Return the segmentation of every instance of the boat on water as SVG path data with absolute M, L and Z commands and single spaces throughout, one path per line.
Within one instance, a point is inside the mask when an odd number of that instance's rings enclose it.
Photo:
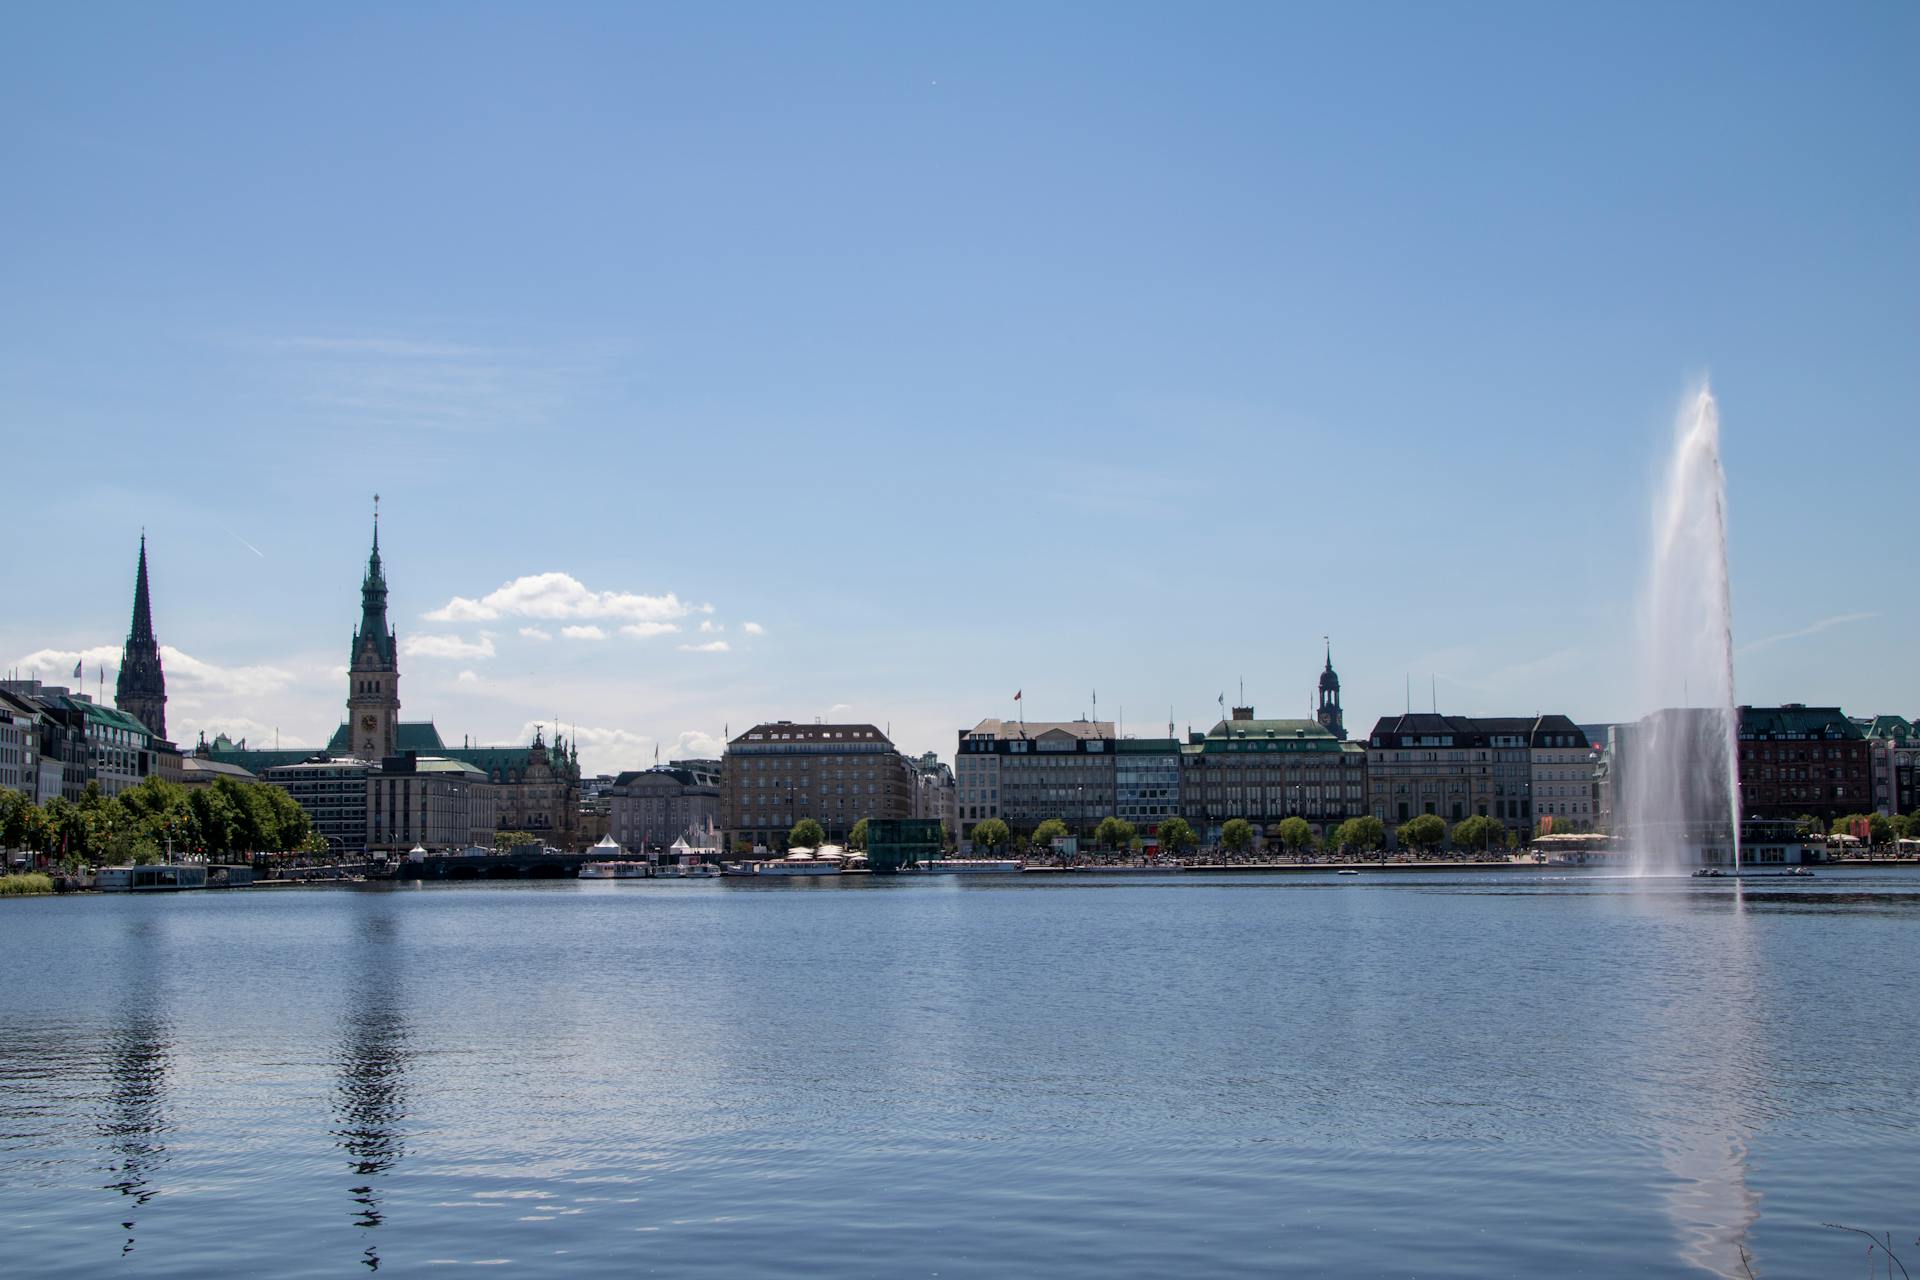
M 101 868 L 96 875 L 94 887 L 101 892 L 166 892 L 199 889 L 207 887 L 207 867 L 199 864 L 152 864 Z
M 933 859 L 919 862 L 916 869 L 927 874 L 994 874 L 1019 873 L 1025 870 L 1025 863 L 1016 859 Z
M 720 849 L 691 845 L 683 835 L 668 850 L 675 860 L 658 865 L 654 871 L 656 877 L 674 879 L 699 879 L 719 877 L 723 870 L 716 864 Z
M 587 851 L 594 859 L 581 864 L 578 873 L 579 878 L 593 880 L 646 879 L 653 873 L 647 862 L 628 858 L 625 849 L 609 836 L 604 836 Z
M 582 864 L 579 870 L 579 878 L 593 880 L 648 879 L 652 871 L 645 862 L 626 860 L 599 860 Z
M 782 858 L 754 863 L 754 874 L 761 876 L 816 876 L 841 874 L 843 858 L 835 846 L 823 846 L 820 850 L 796 848 Z
M 1727 874 L 1718 867 L 1701 867 L 1691 873 L 1692 878 L 1721 878 Z
M 1344 868 L 1338 870 L 1336 874 L 1342 876 L 1357 876 L 1360 874 L 1359 870 L 1352 868 Z
M 1182 864 L 1175 862 L 1152 862 L 1148 863 L 1103 865 L 1101 864 L 1090 864 L 1074 868 L 1080 871 L 1099 874 L 1155 874 L 1179 872 L 1185 869 Z

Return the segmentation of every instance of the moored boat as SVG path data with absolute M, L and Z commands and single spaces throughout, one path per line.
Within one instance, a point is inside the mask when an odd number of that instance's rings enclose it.
M 197 864 L 152 864 L 101 868 L 95 876 L 94 888 L 103 892 L 166 892 L 206 888 L 207 867 Z
M 991 874 L 1018 873 L 1024 870 L 1025 863 L 1016 859 L 932 859 L 917 863 L 917 870 L 929 874 Z

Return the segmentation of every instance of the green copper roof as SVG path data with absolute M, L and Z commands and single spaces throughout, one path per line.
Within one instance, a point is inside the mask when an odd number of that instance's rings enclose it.
M 1874 739 L 1883 739 L 1906 740 L 1916 737 L 1913 724 L 1903 717 L 1895 715 L 1881 715 L 1874 718 L 1865 731 L 1867 737 Z
M 1739 737 L 1743 739 L 1858 741 L 1864 736 L 1861 729 L 1836 707 L 1810 707 L 1794 704 L 1775 707 L 1738 707 Z
M 396 751 L 400 753 L 411 751 L 446 755 L 445 747 L 433 721 L 417 722 L 401 721 L 396 730 Z M 351 740 L 350 725 L 343 722 L 328 741 L 327 752 L 334 754 L 349 754 Z
M 1361 744 L 1345 742 L 1335 737 L 1316 721 L 1292 719 L 1250 719 L 1218 721 L 1201 742 L 1188 744 L 1183 750 L 1187 754 L 1261 751 L 1335 753 L 1347 751 L 1364 752 Z

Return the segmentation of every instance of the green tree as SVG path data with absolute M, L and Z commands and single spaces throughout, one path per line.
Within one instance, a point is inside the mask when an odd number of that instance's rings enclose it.
M 1403 845 L 1421 852 L 1429 852 L 1439 847 L 1445 840 L 1447 833 L 1446 823 L 1435 814 L 1421 814 L 1401 825 L 1395 834 Z
M 1818 818 L 1810 814 L 1804 814 L 1797 820 L 1796 835 L 1803 839 L 1827 835 L 1826 830 Z
M 1906 815 L 1891 815 L 1889 821 L 1893 837 L 1897 840 L 1909 838 L 1912 833 L 1912 822 Z
M 1222 828 L 1220 840 L 1222 846 L 1228 851 L 1235 854 L 1244 854 L 1251 847 L 1254 837 L 1253 826 L 1244 818 L 1234 818 L 1227 821 Z
M 52 798 L 44 808 L 48 847 L 43 851 L 55 856 L 63 866 L 79 866 L 95 862 L 98 854 L 96 846 L 96 827 L 91 817 L 98 809 L 86 809 L 61 797 Z
M 192 823 L 190 838 L 201 853 L 213 861 L 230 855 L 234 847 L 237 817 L 227 792 L 222 792 L 217 780 L 213 786 L 197 787 L 190 792 L 188 803 Z
M 1036 849 L 1051 849 L 1053 839 L 1066 837 L 1071 834 L 1068 826 L 1061 818 L 1050 818 L 1040 823 L 1035 829 L 1029 841 Z
M 1133 823 L 1114 816 L 1110 816 L 1101 820 L 1094 836 L 1098 843 L 1112 850 L 1120 850 L 1130 846 L 1136 835 L 1136 829 Z
M 801 819 L 795 823 L 788 834 L 787 845 L 789 849 L 801 847 L 816 848 L 825 842 L 825 831 L 819 820 L 810 817 Z
M 508 830 L 495 832 L 494 845 L 496 851 L 504 853 L 521 846 L 539 843 L 538 838 L 532 833 Z
M 863 817 L 856 821 L 850 831 L 848 838 L 848 846 L 850 850 L 863 851 L 867 848 L 868 838 L 868 819 Z
M 34 824 L 33 813 L 37 808 L 24 793 L 10 789 L 0 790 L 0 848 L 27 848 L 31 828 Z
M 1340 850 L 1361 853 L 1376 851 L 1384 847 L 1386 840 L 1385 824 L 1378 818 L 1368 814 L 1346 820 L 1335 830 L 1334 843 Z
M 257 783 L 248 785 L 256 794 L 262 809 L 258 818 L 266 852 L 297 851 L 313 832 L 310 816 L 283 788 Z
M 1468 849 L 1489 850 L 1495 847 L 1506 847 L 1506 828 L 1500 820 L 1483 815 L 1473 815 L 1455 825 L 1451 834 L 1455 849 Z
M 1313 831 L 1311 826 L 1305 819 L 1296 816 L 1285 819 L 1277 825 L 1277 834 L 1280 841 L 1290 852 L 1297 855 L 1301 850 L 1311 844 L 1313 839 Z
M 989 818 L 975 824 L 971 831 L 970 839 L 972 843 L 992 851 L 1006 844 L 1010 837 L 1010 831 L 1005 822 L 997 818 Z
M 1199 838 L 1191 826 L 1183 817 L 1174 816 L 1163 819 L 1158 826 L 1159 847 L 1165 852 L 1177 855 L 1189 852 L 1199 844 Z

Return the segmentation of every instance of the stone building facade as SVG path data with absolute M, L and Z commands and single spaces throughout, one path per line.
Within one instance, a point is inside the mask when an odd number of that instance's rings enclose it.
M 1563 817 L 1571 829 L 1591 830 L 1601 815 L 1593 776 L 1598 757 L 1577 724 L 1562 715 L 1522 717 L 1464 717 L 1411 713 L 1378 720 L 1367 743 L 1367 768 L 1371 810 L 1392 833 L 1396 826 L 1422 814 L 1434 814 L 1450 825 L 1473 815 L 1497 818 L 1510 829 L 1527 837 L 1550 804 L 1558 828 Z
M 1090 836 L 1102 818 L 1115 813 L 1115 725 L 1110 721 L 1027 722 L 990 719 L 960 733 L 955 765 L 961 839 L 967 839 L 974 825 L 988 818 L 999 818 L 1013 830 L 1024 835 L 1048 819 L 1062 819 L 1076 835 Z
M 705 831 L 721 829 L 721 770 L 717 761 L 676 762 L 617 775 L 609 792 L 609 836 L 631 852 L 663 852 L 684 834 L 692 844 L 705 846 Z
M 1223 824 L 1236 817 L 1249 821 L 1264 837 L 1273 835 L 1269 828 L 1290 817 L 1302 817 L 1320 835 L 1328 834 L 1346 819 L 1367 813 L 1368 782 L 1367 750 L 1359 744 L 1344 742 L 1319 720 L 1257 719 L 1251 706 L 1233 708 L 1230 716 L 1205 733 L 1192 733 L 1182 752 L 1180 811 L 1206 843 L 1218 841 Z
M 729 741 L 722 761 L 721 821 L 729 847 L 738 850 L 754 848 L 783 849 L 792 826 L 803 817 L 820 821 L 830 841 L 843 844 L 859 818 L 911 818 L 916 784 L 913 769 L 884 733 L 872 724 L 801 724 L 779 721 L 757 725 Z
M 1743 819 L 1791 820 L 1809 814 L 1826 822 L 1846 814 L 1869 812 L 1873 807 L 1873 789 L 1869 745 L 1863 731 L 1836 707 L 1816 707 L 1791 702 L 1777 707 L 1742 706 L 1738 710 L 1738 741 Z

